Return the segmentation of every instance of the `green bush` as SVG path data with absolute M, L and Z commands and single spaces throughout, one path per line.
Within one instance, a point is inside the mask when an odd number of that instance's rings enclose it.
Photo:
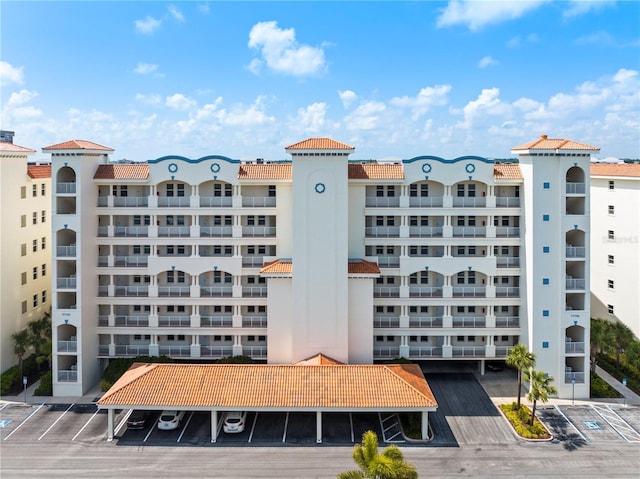
M 527 439 L 546 439 L 550 437 L 549 434 L 536 417 L 533 426 L 528 425 L 531 419 L 531 412 L 527 406 L 521 405 L 519 411 L 515 402 L 510 404 L 500 405 L 500 408 L 518 435 Z
M 623 363 L 620 364 L 620 368 L 618 368 L 615 357 L 602 354 L 596 355 L 597 364 L 619 381 L 623 378 L 627 378 L 627 387 L 637 394 L 640 394 L 640 372 L 634 368 L 628 366 Z
M 415 412 L 411 412 L 409 413 L 403 413 L 399 415 L 403 431 L 406 436 L 413 439 L 421 439 L 421 413 Z
M 0 375 L 0 395 L 5 396 L 9 394 L 21 383 L 20 372 L 19 368 L 17 365 L 8 369 Z
M 595 372 L 591 371 L 590 378 L 591 376 L 591 387 L 590 389 L 591 393 L 590 398 L 616 398 L 621 397 L 621 394 L 600 377 Z
M 243 355 L 238 356 L 231 356 L 222 358 L 216 361 L 217 364 L 252 364 L 256 362 L 249 356 Z
M 40 383 L 38 387 L 34 392 L 34 395 L 39 396 L 52 396 L 52 371 L 48 371 L 40 377 Z
M 113 385 L 114 384 L 109 381 L 104 379 L 100 381 L 100 390 L 103 392 L 105 392 L 109 390 Z

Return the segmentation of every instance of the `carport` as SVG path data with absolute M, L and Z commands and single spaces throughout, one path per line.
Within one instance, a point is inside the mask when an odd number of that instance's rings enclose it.
M 361 365 L 346 365 L 321 355 L 293 365 L 201 364 L 134 363 L 98 402 L 97 407 L 108 410 L 108 440 L 114 438 L 114 411 L 118 409 L 209 411 L 211 415 L 211 441 L 216 443 L 218 426 L 218 413 L 224 411 L 300 411 L 316 413 L 316 443 L 322 443 L 322 412 L 421 412 L 421 436 L 425 441 L 428 437 L 428 413 L 437 411 L 437 403 L 418 365 L 411 364 Z

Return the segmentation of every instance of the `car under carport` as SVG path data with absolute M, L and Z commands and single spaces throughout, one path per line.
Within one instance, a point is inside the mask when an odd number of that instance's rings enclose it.
M 421 435 L 423 440 L 428 440 L 428 413 L 437 411 L 437 403 L 419 366 L 414 364 L 384 364 L 366 365 L 344 364 L 320 354 L 302 362 L 290 365 L 252 364 L 190 364 L 134 363 L 97 403 L 98 407 L 108 411 L 108 440 L 114 439 L 114 413 L 118 409 L 208 411 L 211 415 L 211 443 L 217 440 L 219 413 L 223 411 L 295 411 L 316 412 L 316 443 L 322 443 L 322 412 L 421 412 Z

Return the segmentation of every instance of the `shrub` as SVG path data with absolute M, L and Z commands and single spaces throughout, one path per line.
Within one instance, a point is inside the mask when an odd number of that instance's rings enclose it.
M 616 398 L 621 397 L 621 394 L 600 377 L 595 372 L 591 371 L 590 377 L 591 377 L 591 390 L 590 398 Z
M 619 370 L 616 363 L 615 357 L 607 356 L 603 354 L 597 354 L 597 364 L 610 374 L 620 381 L 625 377 L 627 380 L 627 387 L 637 394 L 640 394 L 640 372 L 636 369 L 622 363 L 621 362 Z
M 222 358 L 216 361 L 217 364 L 251 364 L 255 362 L 250 356 L 242 355 L 238 356 L 231 356 Z
M 39 396 L 52 396 L 52 371 L 48 371 L 41 376 L 39 387 L 34 391 L 34 395 Z
M 515 402 L 510 404 L 501 405 L 500 408 L 516 432 L 519 436 L 528 439 L 546 439 L 550 437 L 549 433 L 545 429 L 537 418 L 535 418 L 533 426 L 529 425 L 531 417 L 531 412 L 527 406 L 521 405 L 519 411 Z
M 5 396 L 11 393 L 21 383 L 20 372 L 19 368 L 17 365 L 8 369 L 0 375 L 0 395 Z
M 104 379 L 100 381 L 100 389 L 102 392 L 106 392 L 107 391 L 112 387 L 113 383 Z

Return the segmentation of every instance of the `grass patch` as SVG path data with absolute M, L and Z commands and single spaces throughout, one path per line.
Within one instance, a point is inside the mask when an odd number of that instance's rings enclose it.
M 519 411 L 514 401 L 513 403 L 509 404 L 500 405 L 500 408 L 518 435 L 523 438 L 528 439 L 549 439 L 552 437 L 536 417 L 532 426 L 530 426 L 531 414 L 531 410 L 526 406 L 521 404 Z

